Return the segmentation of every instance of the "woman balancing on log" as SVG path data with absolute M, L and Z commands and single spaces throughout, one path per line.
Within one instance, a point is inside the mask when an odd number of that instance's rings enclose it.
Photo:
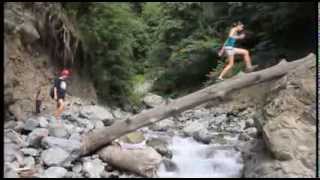
M 239 21 L 240 22 L 233 23 L 233 25 L 229 33 L 229 35 L 223 46 L 219 52 L 218 54 L 220 57 L 225 53 L 227 56 L 227 63 L 228 63 L 224 68 L 220 74 L 217 80 L 218 81 L 224 81 L 223 76 L 233 67 L 234 63 L 234 55 L 238 54 L 243 56 L 246 66 L 246 71 L 244 72 L 251 72 L 258 67 L 257 66 L 257 65 L 252 66 L 250 55 L 248 50 L 240 48 L 236 48 L 234 47 L 236 42 L 236 40 L 245 38 L 245 34 L 241 33 L 244 29 L 244 25 Z

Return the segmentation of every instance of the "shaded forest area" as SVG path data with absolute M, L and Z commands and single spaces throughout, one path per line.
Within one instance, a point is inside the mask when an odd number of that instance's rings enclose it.
M 246 38 L 238 43 L 236 46 L 249 49 L 253 60 L 253 64 L 258 64 L 261 69 L 274 65 L 285 57 L 288 61 L 304 57 L 311 52 L 315 52 L 315 38 L 309 38 L 315 33 L 315 4 L 298 2 L 292 3 L 277 2 L 273 3 L 212 2 L 182 2 L 168 3 L 146 2 L 124 3 L 97 3 L 89 2 L 85 3 L 61 3 L 69 18 L 78 31 L 76 37 L 80 40 L 76 54 L 75 61 L 82 73 L 93 78 L 100 101 L 112 105 L 121 106 L 127 109 L 139 110 L 142 95 L 134 92 L 132 87 L 136 84 L 150 80 L 154 80 L 152 91 L 168 98 L 175 98 L 216 82 L 206 77 L 209 71 L 220 72 L 224 65 L 224 59 L 217 56 L 217 52 L 226 38 L 232 23 L 236 21 L 243 21 L 245 28 Z M 237 73 L 245 66 L 240 60 L 233 69 L 231 76 Z

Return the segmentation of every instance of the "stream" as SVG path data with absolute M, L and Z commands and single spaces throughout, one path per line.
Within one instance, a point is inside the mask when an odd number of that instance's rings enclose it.
M 229 145 L 213 144 L 203 144 L 196 141 L 191 137 L 183 137 L 176 135 L 172 137 L 168 136 L 163 133 L 149 131 L 147 135 L 149 137 L 165 137 L 169 144 L 168 148 L 172 151 L 172 157 L 171 161 L 175 164 L 176 168 L 167 168 L 162 162 L 158 170 L 158 177 L 163 178 L 190 178 L 194 177 L 203 178 L 234 178 L 242 176 L 243 164 L 241 153 L 233 148 L 234 147 Z
M 158 173 L 159 177 L 189 177 L 218 178 L 216 177 L 222 178 L 241 177 L 241 173 L 243 166 L 241 162 L 241 153 L 236 151 L 232 149 L 220 149 L 213 146 L 201 144 L 195 141 L 191 138 L 173 137 L 172 142 L 169 146 L 173 153 L 172 161 L 177 165 L 177 170 L 172 172 L 168 172 L 162 163 L 160 167 Z

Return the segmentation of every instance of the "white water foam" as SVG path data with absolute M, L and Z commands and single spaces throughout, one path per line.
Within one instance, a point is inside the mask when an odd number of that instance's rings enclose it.
M 195 141 L 191 138 L 184 138 L 176 136 L 172 138 L 172 141 L 169 147 L 172 151 L 173 155 L 172 160 L 177 166 L 178 170 L 172 172 L 168 172 L 163 164 L 161 164 L 157 175 L 161 178 L 168 177 L 187 178 L 191 177 L 214 178 L 222 178 L 241 177 L 241 173 L 243 168 L 241 157 L 241 153 L 229 148 L 230 149 L 221 149 L 217 148 L 207 145 L 201 144 Z

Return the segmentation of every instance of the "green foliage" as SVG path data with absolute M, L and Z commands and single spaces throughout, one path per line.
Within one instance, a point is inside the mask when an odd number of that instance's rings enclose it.
M 79 50 L 82 67 L 88 69 L 95 82 L 99 97 L 102 101 L 114 102 L 118 105 L 131 105 L 136 107 L 140 105 L 142 95 L 133 90 L 148 79 L 156 80 L 154 85 L 153 90 L 164 96 L 175 97 L 194 90 L 202 86 L 215 83 L 214 77 L 208 80 L 206 76 L 211 70 L 215 77 L 221 72 L 225 61 L 217 56 L 217 52 L 226 38 L 232 22 L 240 20 L 244 22 L 247 35 L 245 41 L 239 41 L 238 46 L 250 50 L 254 64 L 266 64 L 272 59 L 276 59 L 279 54 L 302 54 L 295 49 L 313 47 L 311 41 L 301 45 L 306 34 L 313 32 L 311 24 L 314 13 L 308 11 L 314 6 L 306 3 L 288 3 L 284 2 L 264 3 L 229 2 L 167 2 L 99 3 L 90 2 L 84 3 L 63 3 L 69 15 L 76 18 L 82 41 Z M 236 63 L 229 75 L 231 77 L 243 70 L 245 64 L 241 61 Z M 300 45 L 299 47 L 292 48 L 293 45 Z
M 176 49 L 176 50 L 173 51 L 170 57 L 169 61 L 185 61 L 189 59 L 191 54 L 202 52 L 208 50 L 212 49 L 210 48 L 215 48 L 215 49 L 219 48 L 220 43 L 219 43 L 214 39 L 208 38 L 210 37 L 205 36 L 204 39 L 200 40 L 199 40 L 192 38 L 188 38 L 181 41 L 181 43 L 179 43 Z
M 145 93 L 138 89 L 145 83 L 145 76 L 142 74 L 136 74 L 138 75 L 134 75 L 131 80 L 131 84 L 133 85 L 131 93 L 132 94 L 128 97 L 130 98 L 130 102 L 132 102 L 132 104 L 136 106 L 140 106 L 141 104 L 141 100 L 143 96 Z
M 173 43 L 171 38 L 169 47 L 172 50 L 166 64 L 166 73 L 160 77 L 155 89 L 165 89 L 167 92 L 170 86 L 176 91 L 181 83 L 181 81 L 190 84 L 190 88 L 198 85 L 186 82 L 182 79 L 189 79 L 189 73 L 181 73 L 193 71 L 191 67 L 185 65 L 187 61 L 190 62 L 191 57 L 197 57 L 199 62 L 203 61 L 196 55 L 200 53 L 205 57 L 206 53 L 209 61 L 213 61 L 213 64 L 207 64 L 211 70 L 217 74 L 221 72 L 224 64 L 222 60 L 217 66 L 218 58 L 215 54 L 220 43 L 224 41 L 233 22 L 241 20 L 245 24 L 247 37 L 244 41 L 240 41 L 237 45 L 250 50 L 254 64 L 260 64 L 260 67 L 274 64 L 274 59 L 278 59 L 285 54 L 289 56 L 298 58 L 297 55 L 302 53 L 291 49 L 298 49 L 292 45 L 297 45 L 299 49 L 309 49 L 315 46 L 309 41 L 310 44 L 303 47 L 298 45 L 306 41 L 301 37 L 306 36 L 306 32 L 312 32 L 312 27 L 304 22 L 310 22 L 314 13 L 310 13 L 305 10 L 308 8 L 312 9 L 310 4 L 302 3 L 288 3 L 282 2 L 278 3 L 250 3 L 232 2 L 224 3 L 219 2 L 215 3 L 173 3 L 175 4 L 166 3 L 167 13 L 175 18 L 175 20 L 179 20 L 182 27 L 180 34 L 181 39 L 177 38 L 179 43 Z M 244 63 L 236 63 L 229 75 L 232 76 L 236 74 L 244 68 Z M 217 46 L 212 46 L 211 51 L 203 51 L 203 48 L 198 41 L 208 43 L 217 43 Z M 196 76 L 203 76 L 207 73 L 199 72 L 199 74 L 191 77 L 190 81 L 195 81 Z M 191 14 L 191 7 L 198 9 L 195 14 Z M 201 36 L 207 36 L 212 38 L 207 40 L 203 40 Z M 214 83 L 214 79 L 210 79 L 206 84 Z M 199 67 L 198 70 L 206 71 L 208 69 Z M 198 82 L 202 82 L 205 79 L 200 77 Z M 295 36 L 300 33 L 304 33 L 303 36 Z M 293 32 L 290 28 L 297 30 Z M 183 85 L 182 89 L 187 88 Z M 213 50 L 213 54 L 209 55 Z M 170 76 L 178 76 L 176 77 L 169 77 Z
M 175 91 L 183 91 L 187 88 L 197 87 L 201 82 L 205 80 L 205 75 L 209 69 L 215 62 L 215 53 L 218 47 L 221 42 L 211 34 L 203 28 L 198 28 L 203 26 L 201 20 L 198 14 L 201 12 L 201 8 L 200 3 L 163 3 L 161 8 L 160 3 L 156 11 L 157 5 L 150 5 L 153 12 L 163 13 L 163 16 L 156 15 L 155 19 L 160 17 L 162 19 L 156 19 L 157 23 L 152 24 L 157 30 L 155 37 L 159 37 L 154 41 L 147 57 L 148 61 L 152 63 L 152 67 L 156 67 L 162 70 L 158 75 L 159 77 L 154 86 L 154 90 L 161 94 L 166 93 L 172 94 Z M 150 19 L 154 19 L 152 16 L 146 16 L 146 18 L 151 17 Z M 147 12 L 148 5 L 145 10 Z
M 81 36 L 83 41 L 83 48 L 86 54 L 90 54 L 88 59 L 85 60 L 86 65 L 90 67 L 91 73 L 96 85 L 98 95 L 103 102 L 114 103 L 117 105 L 130 104 L 132 99 L 136 104 L 135 96 L 131 89 L 133 85 L 131 79 L 136 73 L 143 73 L 145 68 L 143 64 L 145 64 L 144 59 L 147 48 L 145 42 L 149 40 L 145 31 L 146 26 L 134 13 L 128 3 L 92 3 L 90 7 L 86 10 L 88 11 L 86 16 L 78 16 L 78 26 L 81 32 Z M 76 12 L 83 8 L 74 7 Z

